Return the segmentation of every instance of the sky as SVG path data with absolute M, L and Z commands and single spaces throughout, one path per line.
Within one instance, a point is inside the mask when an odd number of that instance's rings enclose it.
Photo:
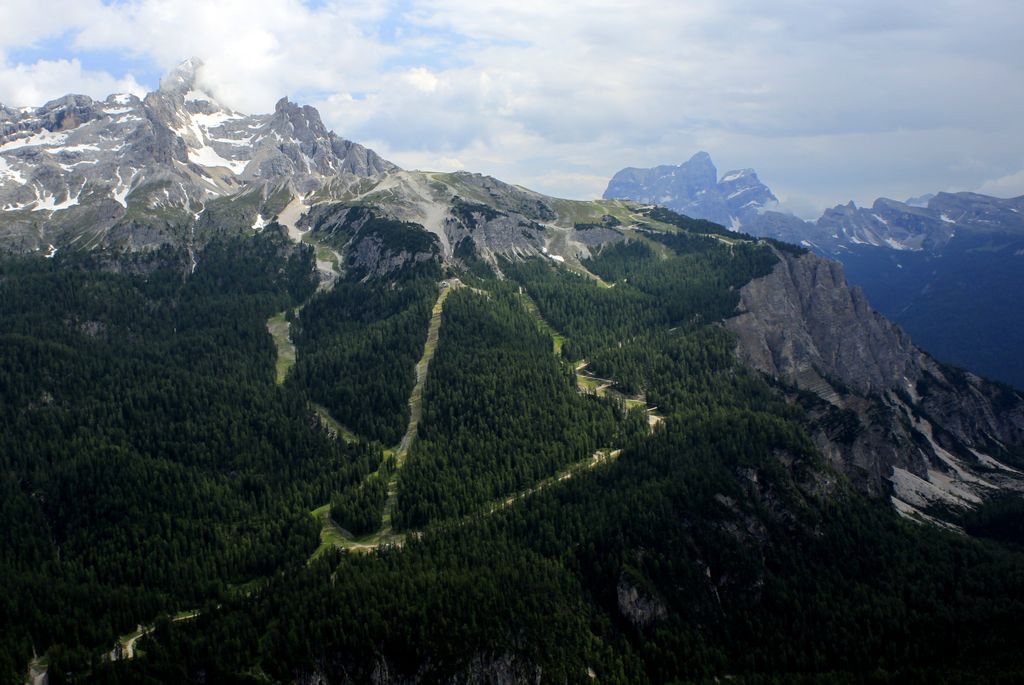
M 72 91 L 100 98 L 115 92 L 143 93 L 157 88 L 161 75 L 191 56 L 203 59 L 206 85 L 220 101 L 244 113 L 269 112 L 281 96 L 318 107 L 328 127 L 408 169 L 478 171 L 552 195 L 583 199 L 599 197 L 611 176 L 622 167 L 682 163 L 700 149 L 710 153 L 720 172 L 752 167 L 791 212 L 813 219 L 825 208 L 852 200 L 866 206 L 879 196 L 901 199 L 937 191 L 977 191 L 1004 197 L 1024 195 L 1024 3 L 1019 0 L 714 0 L 542 0 L 4 0 L 0 5 L 0 102 L 8 106 L 38 105 Z

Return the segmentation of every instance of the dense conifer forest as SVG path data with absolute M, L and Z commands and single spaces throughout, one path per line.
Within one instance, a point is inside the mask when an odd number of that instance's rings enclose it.
M 311 250 L 272 230 L 206 245 L 190 275 L 183 254 L 67 256 L 0 261 L 0 682 L 21 682 L 32 655 L 46 655 L 51 683 L 450 682 L 500 673 L 510 681 L 635 683 L 708 682 L 1013 682 L 1024 677 L 1024 656 L 1014 630 L 1024 606 L 1024 565 L 1017 499 L 992 503 L 963 522 L 978 539 L 904 522 L 883 502 L 867 500 L 828 465 L 807 435 L 805 411 L 765 379 L 737 363 L 732 336 L 718 323 L 734 311 L 740 286 L 772 269 L 778 248 L 670 214 L 656 215 L 680 233 L 643 232 L 582 262 L 583 276 L 537 258 L 462 271 L 434 264 L 375 277 L 353 271 L 318 293 Z M 423 389 L 422 418 L 403 464 L 393 456 L 410 418 L 409 401 L 442 277 L 465 282 L 445 299 L 437 345 Z M 405 537 L 369 552 L 319 548 L 324 504 L 330 521 L 359 536 L 379 530 L 394 476 L 394 528 Z M 288 310 L 299 359 L 283 384 L 275 383 L 275 349 L 265 323 Z M 107 658 L 115 641 L 138 625 L 153 625 L 130 661 Z M 408 241 L 404 228 L 386 224 L 374 235 Z M 313 408 L 319 405 L 346 431 L 328 430 Z M 586 380 L 599 379 L 613 392 L 595 392 Z M 191 620 L 170 620 L 184 610 L 199 610 Z
M 0 443 L 3 526 L 0 660 L 5 674 L 22 671 L 27 656 L 64 643 L 79 663 L 93 660 L 97 649 L 161 612 L 187 609 L 296 562 L 316 543 L 318 530 L 308 510 L 377 467 L 370 450 L 333 441 L 313 425 L 303 396 L 273 383 L 273 347 L 264 327 L 268 316 L 311 295 L 310 251 L 294 250 L 282 237 L 266 234 L 254 239 L 219 242 L 208 246 L 195 273 L 184 279 L 184 256 L 165 252 L 132 261 L 122 273 L 112 273 L 90 256 L 4 262 L 0 276 Z
M 498 288 L 485 295 L 463 288 L 447 300 L 442 335 L 424 394 L 425 409 L 418 439 L 398 482 L 399 527 L 421 528 L 425 523 L 467 515 L 486 503 L 529 486 L 564 467 L 616 442 L 617 407 L 577 393 L 572 371 L 552 354 L 552 340 L 537 327 L 514 293 Z

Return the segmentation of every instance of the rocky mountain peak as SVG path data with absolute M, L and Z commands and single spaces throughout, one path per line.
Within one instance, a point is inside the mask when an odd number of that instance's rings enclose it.
M 112 95 L 100 103 L 81 95 L 67 95 L 38 108 L 0 109 L 0 238 L 8 250 L 33 251 L 77 241 L 79 245 L 104 245 L 114 235 L 139 247 L 171 240 L 168 232 L 190 235 L 190 226 L 212 201 L 254 190 L 264 197 L 285 186 L 302 195 L 318 189 L 335 179 L 381 175 L 397 168 L 366 148 L 328 131 L 316 109 L 281 99 L 273 114 L 247 115 L 221 105 L 204 81 L 202 60 L 193 58 L 180 64 L 161 80 L 160 87 L 142 99 L 126 94 Z M 251 206 L 238 221 L 250 227 L 259 211 Z M 153 223 L 160 227 L 151 236 Z
M 199 72 L 203 66 L 203 61 L 197 57 L 192 57 L 177 66 L 161 79 L 159 87 L 159 93 L 185 95 L 196 88 Z
M 287 97 L 283 97 L 275 104 L 275 121 L 289 127 L 296 137 L 304 142 L 310 142 L 316 139 L 324 139 L 328 137 L 329 133 L 320 116 L 319 112 L 314 107 L 307 105 L 301 106 L 290 101 Z
M 910 206 L 921 207 L 927 207 L 929 201 L 936 195 L 929 193 L 920 196 L 908 198 L 904 203 Z
M 698 151 L 686 162 L 679 165 L 677 175 L 681 176 L 689 181 L 696 190 L 705 189 L 717 183 L 717 170 L 711 158 L 710 154 L 704 151 Z
M 621 198 L 662 205 L 691 217 L 706 219 L 737 229 L 751 222 L 760 212 L 776 203 L 777 199 L 768 187 L 762 183 L 753 169 L 742 169 L 727 172 L 719 179 L 717 170 L 709 154 L 700 150 L 688 160 L 677 166 L 660 166 L 648 169 L 627 168 L 621 171 L 613 177 L 604 195 L 606 199 Z

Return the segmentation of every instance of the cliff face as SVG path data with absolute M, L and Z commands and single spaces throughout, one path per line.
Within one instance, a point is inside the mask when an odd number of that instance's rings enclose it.
M 785 255 L 770 275 L 750 283 L 741 290 L 740 314 L 729 322 L 729 326 L 740 338 L 740 355 L 746 363 L 773 376 L 786 377 L 804 377 L 814 373 L 838 379 L 863 396 L 897 386 L 909 387 L 916 383 L 921 372 L 922 356 L 902 330 L 871 309 L 859 288 L 850 288 L 846 283 L 840 264 L 808 254 L 798 258 Z
M 1024 398 L 1012 390 L 940 364 L 913 345 L 907 333 L 871 309 L 859 289 L 848 287 L 840 265 L 811 254 L 779 254 L 780 260 L 771 274 L 743 286 L 738 314 L 725 324 L 737 337 L 737 354 L 746 364 L 804 392 L 793 392 L 808 409 L 812 434 L 820 449 L 863 490 L 872 496 L 891 496 L 894 504 L 904 515 L 931 519 L 946 510 L 969 507 L 1004 489 L 1024 490 L 1024 411 Z

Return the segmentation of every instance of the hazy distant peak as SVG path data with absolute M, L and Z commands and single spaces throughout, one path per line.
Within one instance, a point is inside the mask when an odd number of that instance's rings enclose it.
M 759 180 L 755 171 L 749 168 L 729 171 L 720 178 L 710 155 L 705 151 L 699 151 L 679 166 L 662 166 L 646 169 L 624 169 L 614 176 L 604 194 L 604 198 L 625 198 L 647 203 L 660 204 L 689 216 L 711 220 L 734 229 L 738 229 L 778 202 L 772 191 Z
M 685 164 L 703 164 L 705 163 L 713 165 L 711 157 L 709 153 L 705 151 L 699 151 L 692 156 Z

